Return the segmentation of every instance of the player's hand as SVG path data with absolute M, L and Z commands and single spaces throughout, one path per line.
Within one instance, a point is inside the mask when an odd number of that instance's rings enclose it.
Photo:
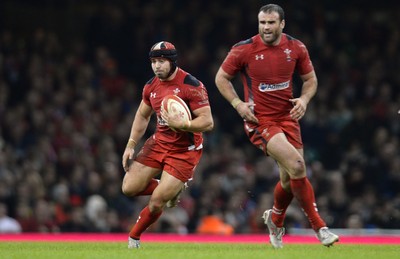
M 306 103 L 303 99 L 299 98 L 295 98 L 293 99 L 289 99 L 290 103 L 291 101 L 294 107 L 291 109 L 290 114 L 291 118 L 298 121 L 299 120 L 304 116 L 307 108 L 307 104 Z
M 173 124 L 171 116 L 170 117 L 167 111 L 165 111 L 165 110 L 162 105 L 161 108 L 160 114 L 162 119 L 166 124 L 166 125 L 170 127 L 172 126 L 171 123 Z
M 242 102 L 237 105 L 236 109 L 240 116 L 246 121 L 258 124 L 258 120 L 255 116 L 253 112 L 253 108 L 255 105 L 256 104 L 246 102 Z
M 185 124 L 180 120 L 177 118 L 173 116 L 170 116 L 166 110 L 161 106 L 161 110 L 160 112 L 162 120 L 166 123 L 166 125 L 172 128 L 178 129 L 182 129 L 182 128 Z
M 122 159 L 122 165 L 123 167 L 125 172 L 127 172 L 129 169 L 130 163 L 133 158 L 133 156 L 135 152 L 134 148 L 131 148 L 127 147 L 124 152 Z
M 168 114 L 163 107 L 163 105 L 161 105 L 161 106 L 160 114 L 162 119 L 165 123 L 169 123 L 168 122 L 169 115 Z

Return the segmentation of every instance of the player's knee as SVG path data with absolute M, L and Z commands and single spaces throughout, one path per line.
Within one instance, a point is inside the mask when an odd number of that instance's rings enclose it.
M 161 211 L 166 203 L 166 202 L 163 201 L 163 200 L 155 198 L 151 198 L 149 202 L 149 208 L 151 212 L 156 212 Z
M 139 192 L 135 190 L 134 186 L 131 185 L 131 184 L 124 182 L 123 182 L 122 186 L 121 190 L 122 188 L 122 193 L 125 195 L 131 197 L 129 196 L 134 196 Z
M 304 159 L 300 158 L 298 159 L 296 159 L 292 164 L 291 173 L 292 171 L 291 175 L 295 177 L 301 177 L 305 176 L 305 164 Z
M 131 193 L 131 192 L 125 183 L 124 184 L 123 182 L 122 187 L 121 189 L 123 194 L 127 196 L 132 196 Z

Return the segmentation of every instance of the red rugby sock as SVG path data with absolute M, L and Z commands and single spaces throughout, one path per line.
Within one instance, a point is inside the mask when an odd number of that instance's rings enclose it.
M 284 217 L 285 219 L 285 213 L 293 198 L 293 194 L 290 192 L 288 192 L 282 188 L 281 182 L 279 181 L 276 185 L 274 191 L 274 203 L 273 207 L 272 220 L 275 225 L 280 228 L 283 227 Z
M 294 196 L 298 201 L 300 205 L 308 219 L 314 231 L 318 231 L 321 227 L 325 227 L 326 225 L 319 215 L 315 200 L 315 197 L 312 185 L 306 177 L 298 179 L 290 179 L 291 189 Z
M 158 186 L 159 182 L 160 181 L 156 179 L 152 179 L 145 189 L 134 196 L 138 196 L 151 195 L 156 187 Z
M 162 212 L 162 211 L 152 214 L 149 209 L 147 205 L 141 212 L 135 224 L 129 233 L 129 236 L 134 239 L 140 239 L 141 234 L 152 224 L 161 216 Z

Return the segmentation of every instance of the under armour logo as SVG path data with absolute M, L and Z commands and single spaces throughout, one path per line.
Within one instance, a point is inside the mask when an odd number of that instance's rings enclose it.
M 173 90 L 174 94 L 177 95 L 179 95 L 177 94 L 181 91 L 180 90 L 179 88 L 175 88 L 177 89 Z
M 150 98 L 155 98 L 156 97 L 156 93 L 152 93 L 154 92 L 150 93 Z
M 257 60 L 261 59 L 262 61 L 264 59 L 264 55 L 262 54 L 260 55 L 255 55 L 255 59 Z

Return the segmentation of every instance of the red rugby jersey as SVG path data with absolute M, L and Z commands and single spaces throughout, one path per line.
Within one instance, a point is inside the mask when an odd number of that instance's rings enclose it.
M 196 149 L 201 149 L 203 140 L 202 133 L 195 133 L 183 131 L 178 131 L 176 132 L 170 129 L 161 118 L 161 104 L 164 97 L 170 94 L 175 94 L 185 101 L 191 111 L 192 111 L 205 106 L 209 106 L 208 93 L 202 82 L 182 69 L 178 68 L 178 71 L 174 79 L 170 81 L 162 81 L 155 77 L 151 79 L 145 84 L 142 95 L 143 102 L 152 107 L 156 114 L 157 118 L 157 127 L 153 137 L 157 141 L 168 150 L 177 150 L 182 151 Z M 193 112 L 191 117 L 194 118 Z
M 283 120 L 290 119 L 289 113 L 293 106 L 289 99 L 293 98 L 293 85 L 292 78 L 295 70 L 301 75 L 309 73 L 314 69 L 308 53 L 307 49 L 303 43 L 286 34 L 282 34 L 281 42 L 276 46 L 269 46 L 264 44 L 260 36 L 256 35 L 249 39 L 238 43 L 232 47 L 222 65 L 223 70 L 229 74 L 234 75 L 240 71 L 242 82 L 244 86 L 244 95 L 245 101 L 255 103 L 254 112 L 260 123 L 270 120 Z

